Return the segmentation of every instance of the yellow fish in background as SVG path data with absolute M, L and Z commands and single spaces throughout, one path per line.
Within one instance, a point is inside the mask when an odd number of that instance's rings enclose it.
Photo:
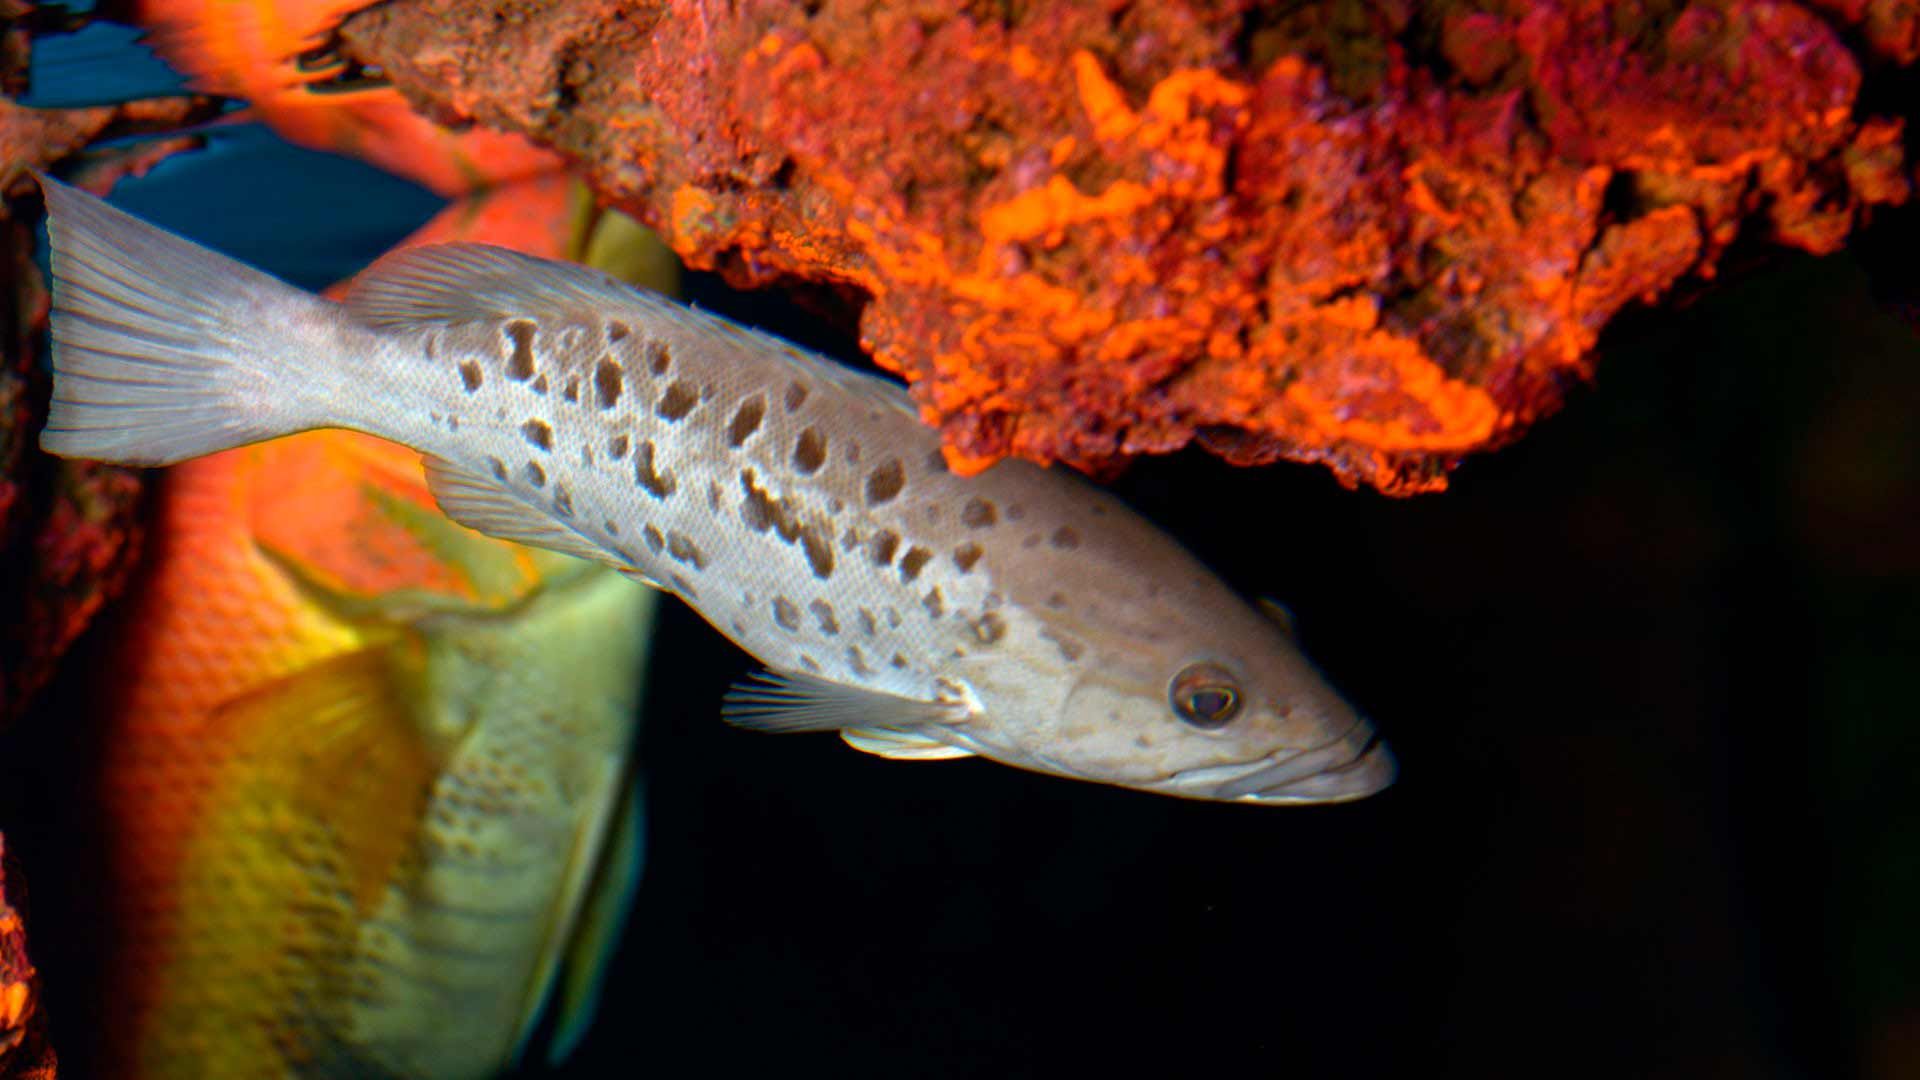
M 334 1076 L 489 1077 L 512 1066 L 550 999 L 557 1018 L 550 1058 L 561 1057 L 582 1034 L 641 863 L 631 754 L 656 594 L 601 566 L 485 537 L 443 518 L 426 489 L 417 453 L 365 436 L 331 430 L 295 436 L 198 460 L 166 474 L 142 580 L 125 607 L 111 668 L 120 681 L 98 732 L 107 866 L 104 1003 L 96 1074 L 121 1080 Z M 408 242 L 460 237 L 592 260 L 672 288 L 672 259 L 627 219 L 608 214 L 587 230 L 584 192 L 558 176 L 525 181 L 454 205 Z

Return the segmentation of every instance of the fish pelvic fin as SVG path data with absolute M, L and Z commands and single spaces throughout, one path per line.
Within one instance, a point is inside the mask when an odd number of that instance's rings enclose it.
M 330 303 L 118 210 L 91 194 L 39 175 L 47 207 L 53 278 L 51 328 L 54 383 L 50 415 L 40 443 L 51 454 L 137 465 L 163 465 L 321 425 L 321 417 L 291 392 L 312 379 L 288 376 L 287 368 L 332 351 L 326 335 Z

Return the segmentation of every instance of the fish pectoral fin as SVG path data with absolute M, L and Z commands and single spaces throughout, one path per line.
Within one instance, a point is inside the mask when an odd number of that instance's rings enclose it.
M 733 685 L 723 700 L 722 719 L 735 726 L 767 732 L 843 731 L 850 729 L 911 727 L 922 724 L 951 724 L 963 721 L 968 714 L 961 704 L 919 700 L 845 684 L 806 674 L 768 670 L 757 673 Z
M 974 751 L 946 744 L 916 731 L 884 727 L 854 728 L 842 730 L 839 735 L 848 745 L 864 752 L 895 760 L 942 760 L 974 756 Z
M 545 516 L 491 480 L 430 455 L 424 459 L 428 486 L 443 512 L 454 521 L 489 536 L 599 562 L 609 562 L 607 554 L 582 535 L 553 518 Z

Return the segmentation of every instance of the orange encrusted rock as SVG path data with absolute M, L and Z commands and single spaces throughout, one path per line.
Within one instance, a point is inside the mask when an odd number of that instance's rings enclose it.
M 1713 270 L 1717 256 L 1742 231 L 1816 253 L 1840 246 L 1865 207 L 1907 198 L 1899 119 L 1860 114 L 1861 65 L 1840 35 L 1857 30 L 1877 53 L 1902 61 L 1913 51 L 1912 17 L 1890 2 L 1718 0 L 1653 5 L 1564 0 L 1349 4 L 1046 2 L 1016 5 L 821 4 L 398 0 L 350 17 L 339 30 L 344 51 L 381 71 L 432 116 L 520 132 L 584 162 L 600 191 L 659 229 L 686 259 L 746 285 L 798 278 L 865 296 L 861 336 L 880 364 L 905 376 L 956 467 L 975 470 L 1008 453 L 1091 468 L 1197 441 L 1237 462 L 1322 461 L 1344 479 L 1402 493 L 1438 488 L 1460 456 L 1510 440 L 1589 375 L 1596 334 L 1621 307 Z

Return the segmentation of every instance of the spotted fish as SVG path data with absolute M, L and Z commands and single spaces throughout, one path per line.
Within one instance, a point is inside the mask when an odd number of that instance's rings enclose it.
M 1066 473 L 1011 459 L 969 478 L 951 473 L 901 387 L 587 269 L 470 244 L 398 252 L 362 275 L 342 304 L 309 295 L 46 179 L 50 216 L 55 390 L 43 447 L 61 455 L 157 466 L 313 427 L 346 427 L 398 441 L 426 455 L 428 481 L 443 511 L 484 533 L 606 562 L 678 596 L 767 668 L 729 694 L 722 711 L 733 723 L 767 730 L 834 730 L 859 749 L 907 760 L 977 755 L 1045 773 L 1187 797 L 1274 804 L 1355 800 L 1391 783 L 1394 761 L 1371 727 L 1307 662 L 1282 625 L 1245 603 L 1177 544 L 1114 498 Z

